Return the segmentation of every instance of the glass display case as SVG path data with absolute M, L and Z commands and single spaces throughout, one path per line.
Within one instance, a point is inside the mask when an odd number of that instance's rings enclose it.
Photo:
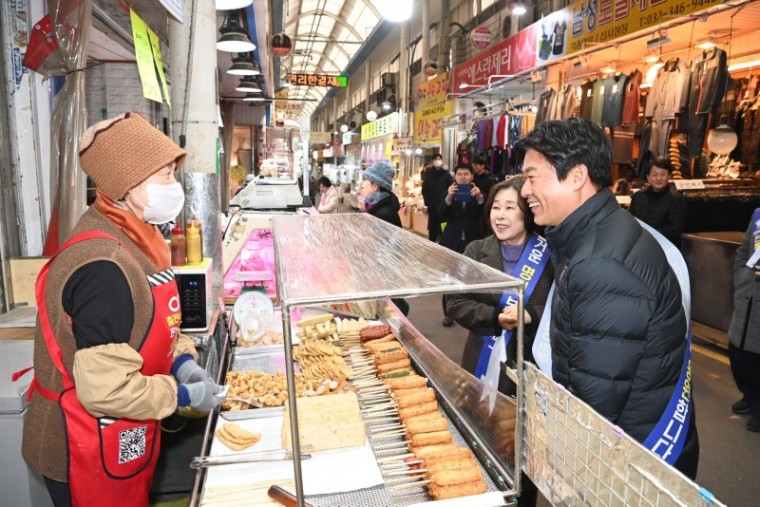
M 511 293 L 518 302 L 518 316 L 523 314 L 523 282 L 409 232 L 362 213 L 322 215 L 275 215 L 271 217 L 277 289 L 284 343 L 276 360 L 287 376 L 287 409 L 292 416 L 288 426 L 292 436 L 292 464 L 288 462 L 298 505 L 330 506 L 361 505 L 408 506 L 431 501 L 424 487 L 419 486 L 399 494 L 393 491 L 395 479 L 386 477 L 379 483 L 353 491 L 318 495 L 304 490 L 305 481 L 314 484 L 312 458 L 305 462 L 307 472 L 302 468 L 296 390 L 296 366 L 293 345 L 298 342 L 294 327 L 302 312 L 331 305 L 371 302 L 377 304 L 379 321 L 389 325 L 396 338 L 406 349 L 415 371 L 428 379 L 428 385 L 434 390 L 438 407 L 446 418 L 455 443 L 471 450 L 487 484 L 488 506 L 510 504 L 520 492 L 518 473 L 520 469 L 521 387 L 516 398 L 507 397 L 465 371 L 438 349 L 395 307 L 390 298 L 412 298 L 424 295 L 460 293 Z M 405 446 L 403 434 L 387 437 L 398 441 L 378 440 L 373 421 L 367 420 L 367 440 L 378 463 L 385 460 L 388 446 Z M 266 409 L 251 409 L 239 414 L 219 416 L 219 422 L 261 417 Z M 237 371 L 234 362 L 253 360 L 250 356 L 230 353 L 230 343 L 225 349 L 231 371 Z M 523 322 L 521 318 L 516 332 L 518 357 L 522 355 Z M 203 497 L 206 493 L 200 471 L 193 494 Z M 486 498 L 467 497 L 467 505 L 482 505 Z M 519 361 L 512 378 L 518 378 L 523 369 Z M 211 444 L 205 442 L 202 457 L 206 456 Z M 210 425 L 208 438 L 214 439 Z

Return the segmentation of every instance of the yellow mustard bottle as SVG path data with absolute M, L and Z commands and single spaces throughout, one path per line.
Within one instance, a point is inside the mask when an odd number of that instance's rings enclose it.
M 203 260 L 201 239 L 199 229 L 191 222 L 186 230 L 186 252 L 187 264 L 190 265 L 200 264 Z

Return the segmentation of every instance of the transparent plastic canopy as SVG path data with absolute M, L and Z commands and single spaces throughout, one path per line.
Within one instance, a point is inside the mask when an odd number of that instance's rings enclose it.
M 317 215 L 285 215 L 272 218 L 276 256 L 278 260 L 278 283 L 280 301 L 287 304 L 314 303 L 390 297 L 405 297 L 435 293 L 486 291 L 521 287 L 523 282 L 474 260 L 470 259 L 408 231 L 363 213 Z

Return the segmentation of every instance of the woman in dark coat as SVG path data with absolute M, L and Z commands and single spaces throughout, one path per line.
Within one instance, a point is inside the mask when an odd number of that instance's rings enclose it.
M 379 162 L 369 168 L 362 174 L 361 195 L 363 198 L 363 210 L 372 215 L 391 224 L 401 227 L 401 222 L 398 213 L 400 209 L 400 204 L 398 199 L 392 191 L 392 181 L 395 175 L 395 169 L 387 163 Z
M 548 260 L 549 253 L 544 239 L 534 233 L 535 227 L 532 214 L 525 199 L 519 195 L 524 181 L 520 176 L 493 185 L 485 206 L 487 219 L 493 233 L 485 238 L 471 242 L 464 251 L 464 255 L 516 277 L 515 270 L 519 271 L 525 247 L 529 244 L 542 250 Z M 462 367 L 475 375 L 478 370 L 478 364 L 485 343 L 483 337 L 500 336 L 503 330 L 514 330 L 517 324 L 516 305 L 506 306 L 501 303 L 501 294 L 459 294 L 447 297 L 447 313 L 453 320 L 470 331 L 463 354 Z M 531 350 L 534 336 L 546 302 L 553 278 L 553 270 L 549 261 L 545 266 L 532 293 L 524 304 L 524 359 L 533 361 Z M 509 381 L 501 368 L 499 390 L 506 394 L 515 394 L 514 385 Z M 508 365 L 514 366 L 516 353 L 516 339 L 511 339 L 507 347 Z

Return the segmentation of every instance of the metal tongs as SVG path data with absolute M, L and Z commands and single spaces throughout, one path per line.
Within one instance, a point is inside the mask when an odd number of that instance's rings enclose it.
M 197 469 L 222 465 L 248 463 L 274 461 L 287 460 L 291 460 L 293 457 L 292 449 L 273 449 L 273 450 L 215 456 L 194 457 L 189 466 L 193 469 Z M 311 445 L 301 445 L 301 460 L 310 459 L 312 455 L 302 452 L 311 450 Z

